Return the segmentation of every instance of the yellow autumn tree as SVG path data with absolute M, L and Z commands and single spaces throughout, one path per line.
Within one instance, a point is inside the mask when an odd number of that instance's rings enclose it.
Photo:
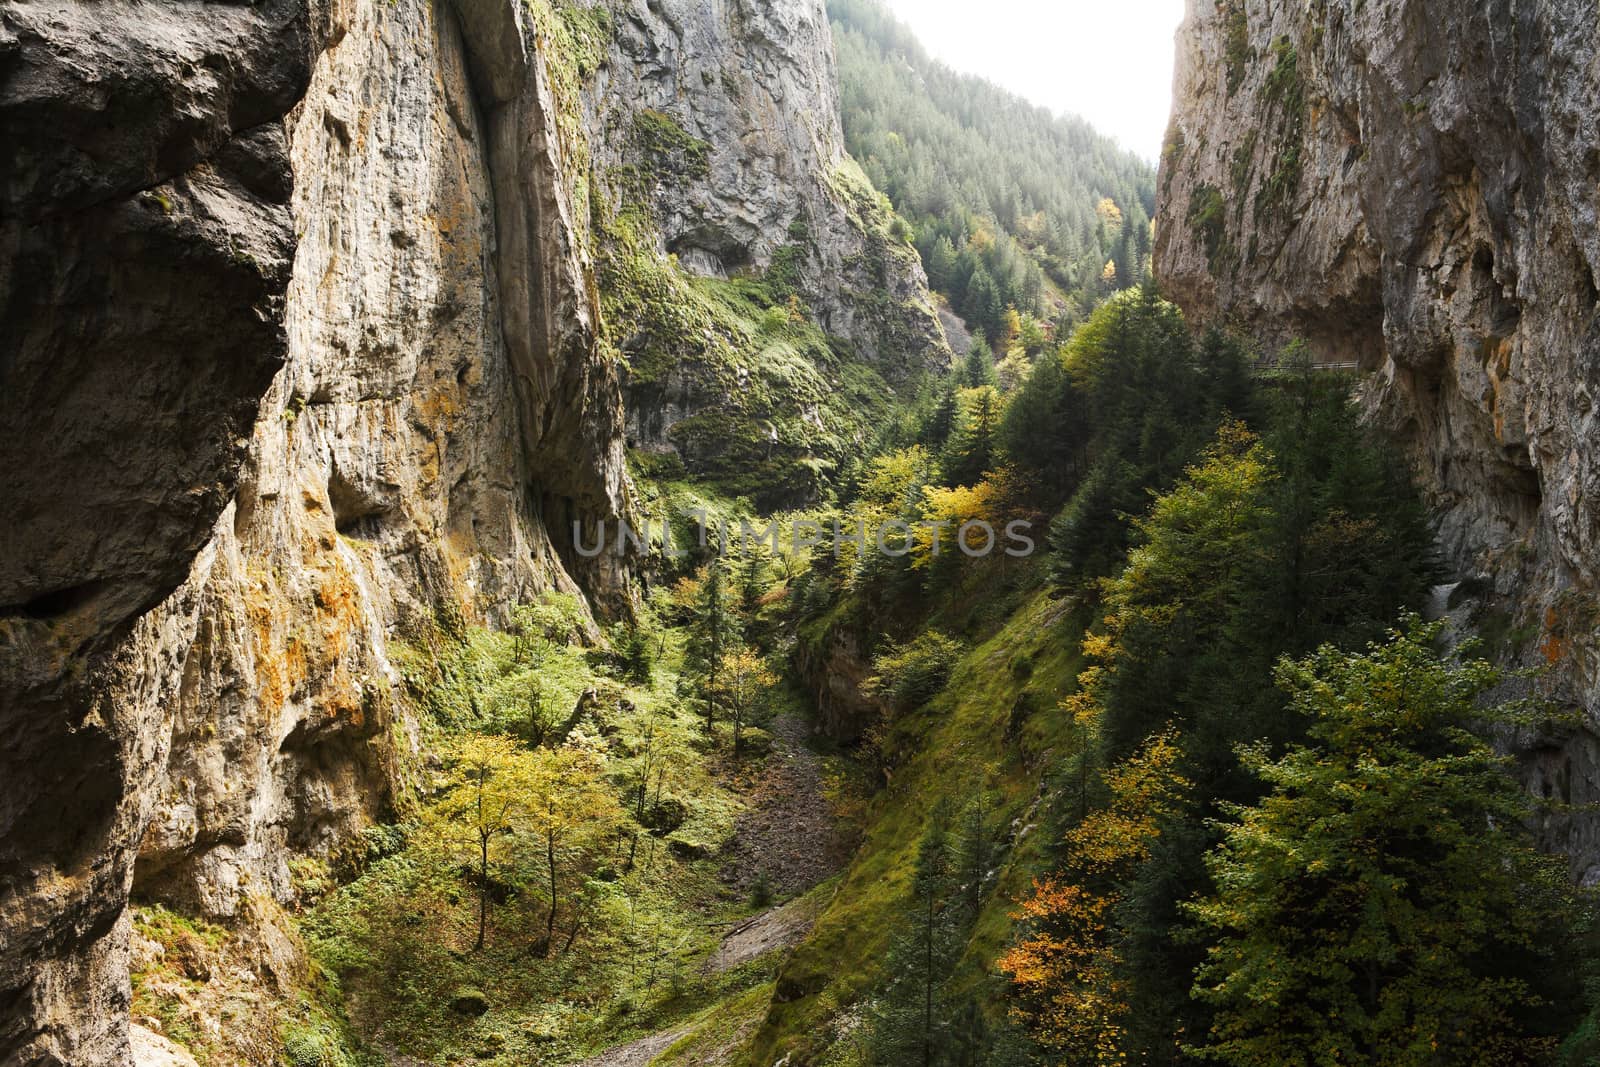
M 541 951 L 547 954 L 552 946 L 561 894 L 561 873 L 574 873 L 582 862 L 613 836 L 624 815 L 614 789 L 606 779 L 604 762 L 596 752 L 584 747 L 569 746 L 554 750 L 542 749 L 533 754 L 525 787 L 530 835 L 544 873 L 549 899 Z
M 974 485 L 948 488 L 931 485 L 922 489 L 921 523 L 914 532 L 912 555 L 913 568 L 927 568 L 937 556 L 961 552 L 957 540 L 965 523 L 986 523 L 996 539 L 993 551 L 1002 551 L 1003 530 L 1011 503 L 1018 495 L 1015 475 L 1008 466 L 987 473 Z M 975 528 L 969 535 L 968 543 L 973 551 L 981 550 L 987 539 L 987 533 Z
M 431 840 L 441 847 L 447 856 L 472 863 L 478 884 L 476 948 L 485 947 L 491 895 L 491 874 L 509 863 L 514 855 L 513 838 L 530 830 L 534 822 L 531 793 L 537 774 L 535 757 L 510 737 L 471 733 L 456 740 L 446 752 L 447 774 L 436 801 L 423 812 L 423 822 Z
M 733 728 L 733 752 L 736 759 L 741 755 L 744 730 L 752 713 L 758 709 L 777 680 L 762 658 L 747 646 L 741 645 L 724 653 L 717 683 L 722 705 L 728 709 Z
M 875 458 L 869 463 L 862 479 L 859 498 L 839 523 L 844 534 L 837 547 L 841 573 L 855 575 L 864 552 L 875 552 L 874 542 L 880 529 L 888 522 L 901 521 L 918 496 L 918 488 L 927 478 L 931 460 L 926 450 L 919 445 L 889 452 Z M 851 539 L 851 535 L 859 535 L 863 544 Z

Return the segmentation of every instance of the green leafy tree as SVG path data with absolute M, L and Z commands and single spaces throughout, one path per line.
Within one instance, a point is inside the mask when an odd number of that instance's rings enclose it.
M 1569 1019 L 1573 990 L 1561 988 L 1572 969 L 1562 950 L 1564 920 L 1577 909 L 1558 862 L 1535 851 L 1523 828 L 1531 803 L 1477 729 L 1511 720 L 1510 709 L 1487 710 L 1482 699 L 1501 679 L 1484 661 L 1450 662 L 1433 650 L 1441 628 L 1411 619 L 1385 642 L 1354 655 L 1326 646 L 1305 660 L 1283 662 L 1277 676 L 1295 712 L 1309 720 L 1309 739 L 1275 759 L 1265 745 L 1245 749 L 1245 765 L 1271 788 L 1258 804 L 1231 807 L 1223 844 L 1206 859 L 1217 890 L 1190 910 L 1216 937 L 1193 991 L 1218 1009 L 1210 1032 L 1195 1050 L 1209 1059 L 1246 1066 L 1313 1063 L 1462 1064 L 1536 1063 L 1548 1059 Z
M 1269 519 L 1267 491 L 1275 475 L 1268 453 L 1255 436 L 1239 423 L 1229 423 L 1220 430 L 1216 441 L 1176 488 L 1156 500 L 1148 515 L 1136 521 L 1140 544 L 1130 552 L 1123 572 L 1105 583 L 1106 665 L 1102 733 L 1110 758 L 1119 759 L 1176 714 L 1181 722 L 1191 717 L 1180 700 L 1188 672 L 1206 655 L 1224 629 L 1241 592 L 1251 559 L 1262 551 L 1263 532 Z
M 962 643 L 936 630 L 929 629 L 904 644 L 892 644 L 873 660 L 874 673 L 867 681 L 865 687 L 869 693 L 884 698 L 899 710 L 911 710 L 921 706 L 942 691 L 964 650 Z
M 460 853 L 474 864 L 478 891 L 476 947 L 481 950 L 486 942 L 494 874 L 511 861 L 513 837 L 531 831 L 535 824 L 533 788 L 538 776 L 535 756 L 508 737 L 471 733 L 458 738 L 447 754 L 447 774 L 438 798 L 425 810 L 423 822 L 432 836 L 449 854 Z

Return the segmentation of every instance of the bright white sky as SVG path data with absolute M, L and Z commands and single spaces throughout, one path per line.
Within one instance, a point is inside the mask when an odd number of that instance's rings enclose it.
M 934 56 L 958 71 L 980 75 L 1056 112 L 1078 113 L 1102 132 L 1153 162 L 1158 158 L 1170 110 L 1174 35 L 1184 13 L 1184 0 L 889 0 L 889 5 Z

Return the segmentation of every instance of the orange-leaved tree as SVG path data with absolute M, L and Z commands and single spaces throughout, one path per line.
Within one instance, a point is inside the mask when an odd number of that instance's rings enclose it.
M 1170 729 L 1152 737 L 1129 758 L 1102 774 L 1108 802 L 1090 813 L 1066 835 L 1067 859 L 1059 874 L 1038 880 L 1015 918 L 1027 922 L 1029 932 L 1002 957 L 998 966 L 1010 975 L 1016 1002 L 1012 1012 L 1042 1045 L 1063 1053 L 1074 1063 L 1119 1064 L 1127 1009 L 1127 990 L 1117 946 L 1109 928 L 1112 913 L 1122 898 L 1122 888 L 1147 857 L 1164 821 L 1178 812 L 1188 783 L 1175 771 L 1181 753 L 1177 734 Z

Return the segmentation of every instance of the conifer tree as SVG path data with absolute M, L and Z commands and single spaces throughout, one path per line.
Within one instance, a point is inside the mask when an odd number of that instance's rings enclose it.
M 953 841 L 954 813 L 948 800 L 941 800 L 933 809 L 918 847 L 910 895 L 905 904 L 902 927 L 895 937 L 884 966 L 892 981 L 875 1007 L 868 1026 L 873 1063 L 931 1066 L 945 1062 L 944 1054 L 948 1047 L 948 1017 L 939 991 L 959 955 L 964 931 L 960 906 L 952 907 L 952 898 L 957 896 Z
M 927 257 L 927 272 L 930 286 L 939 291 L 946 291 L 954 279 L 957 255 L 949 236 L 940 235 L 934 243 Z
M 972 399 L 960 432 L 952 442 L 945 458 L 944 467 L 945 480 L 951 485 L 968 486 L 977 484 L 994 466 L 1000 411 L 997 391 L 991 387 L 983 387 Z
M 921 442 L 933 450 L 942 449 L 948 442 L 956 427 L 960 413 L 957 375 L 953 373 L 947 379 L 919 437 Z
M 690 622 L 685 665 L 687 673 L 699 683 L 706 717 L 706 729 L 709 734 L 715 726 L 721 690 L 721 673 L 725 655 L 738 636 L 738 624 L 730 603 L 727 588 L 726 561 L 719 555 L 707 566 Z
M 1191 911 L 1218 939 L 1196 977 L 1195 993 L 1219 1009 L 1209 1035 L 1197 1035 L 1198 1052 L 1220 1062 L 1243 1065 L 1319 1062 L 1495 1064 L 1545 1061 L 1573 1017 L 1572 961 L 1563 950 L 1563 918 L 1578 911 L 1559 861 L 1537 853 L 1524 830 L 1531 802 L 1476 728 L 1508 720 L 1508 710 L 1486 710 L 1481 699 L 1500 679 L 1485 662 L 1450 663 L 1433 650 L 1440 628 L 1412 618 L 1384 643 L 1354 656 L 1326 646 L 1307 659 L 1282 664 L 1277 679 L 1309 724 L 1309 740 L 1276 759 L 1265 745 L 1246 750 L 1246 765 L 1272 789 L 1258 805 L 1233 806 L 1225 840 L 1206 860 L 1217 890 Z
M 995 365 L 993 352 L 983 331 L 979 330 L 975 334 L 963 367 L 962 374 L 964 384 L 970 388 L 979 388 L 985 386 L 994 386 L 996 382 Z

